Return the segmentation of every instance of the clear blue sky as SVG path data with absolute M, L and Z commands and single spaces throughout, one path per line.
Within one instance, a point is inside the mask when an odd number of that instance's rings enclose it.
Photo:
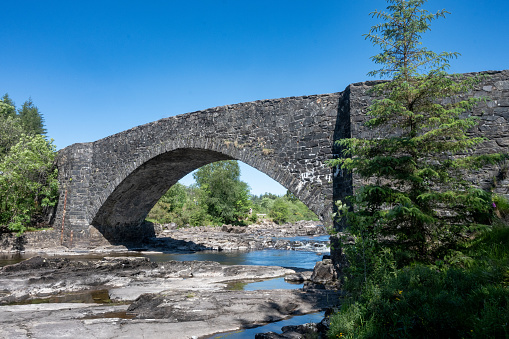
M 362 37 L 377 21 L 369 16 L 369 11 L 386 8 L 386 2 L 381 0 L 344 1 L 340 0 L 306 1 L 297 0 L 245 1 L 233 0 L 195 1 L 128 1 L 89 0 L 85 1 L 17 0 L 3 2 L 1 6 L 0 37 L 2 48 L 0 55 L 1 76 L 0 96 L 7 92 L 19 107 L 30 96 L 44 116 L 48 133 L 59 149 L 77 142 L 93 141 L 130 128 L 166 117 L 222 105 L 256 100 L 342 91 L 349 83 L 368 80 L 366 73 L 375 67 L 368 58 L 378 52 Z M 446 51 L 459 51 L 463 55 L 452 64 L 451 72 L 464 72 L 509 69 L 509 1 L 430 0 L 425 8 L 434 11 L 444 8 L 452 13 L 446 18 L 436 21 L 424 39 L 424 45 L 437 52 Z M 243 166 L 242 175 L 256 195 L 268 191 L 283 195 L 284 188 Z

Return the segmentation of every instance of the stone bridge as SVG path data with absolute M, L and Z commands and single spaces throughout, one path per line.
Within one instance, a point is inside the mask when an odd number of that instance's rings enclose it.
M 338 93 L 266 100 L 223 106 L 167 118 L 131 129 L 94 142 L 71 145 L 59 152 L 57 163 L 59 171 L 60 197 L 53 228 L 61 232 L 63 245 L 80 244 L 92 246 L 96 239 L 116 243 L 140 239 L 147 235 L 143 222 L 147 214 L 162 195 L 181 178 L 192 171 L 211 162 L 234 159 L 239 160 L 263 172 L 287 188 L 327 224 L 331 224 L 332 201 L 351 193 L 357 183 L 347 174 L 329 168 L 325 162 L 334 156 L 334 140 L 347 137 L 377 137 L 363 126 L 366 109 L 372 99 L 366 92 L 374 82 L 350 84 L 343 92 Z M 490 78 L 470 95 L 489 96 L 492 100 L 479 106 L 473 114 L 482 115 L 480 125 L 474 132 L 488 137 L 482 152 L 508 151 L 509 139 L 509 71 L 489 72 Z

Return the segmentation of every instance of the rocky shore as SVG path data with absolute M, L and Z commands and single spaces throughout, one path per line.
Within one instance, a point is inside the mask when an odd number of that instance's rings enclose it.
M 178 261 L 152 262 L 145 257 L 131 256 L 140 251 L 167 253 L 186 253 L 205 250 L 224 251 L 248 251 L 272 249 L 303 250 L 326 254 L 329 250 L 326 237 L 317 241 L 315 236 L 326 235 L 326 229 L 317 222 L 305 221 L 281 226 L 270 222 L 247 226 L 197 227 L 177 228 L 173 225 L 154 225 L 156 236 L 133 246 L 116 245 L 82 249 L 72 249 L 59 246 L 46 246 L 42 243 L 28 244 L 26 253 L 41 253 L 44 257 L 38 256 L 0 269 L 0 338 L 131 338 L 135 337 L 154 338 L 207 338 L 214 334 L 253 327 L 299 315 L 322 311 L 336 305 L 340 297 L 331 260 L 326 258 L 317 263 L 314 270 L 292 269 L 275 266 L 224 265 L 211 261 Z M 287 281 L 303 284 L 303 288 L 246 291 L 239 287 L 251 282 L 283 277 Z M 313 329 L 323 328 L 319 324 L 285 328 L 292 339 L 300 332 L 303 338 Z M 85 258 L 80 255 L 123 255 L 123 251 L 130 256 Z M 286 334 L 267 333 L 265 338 L 287 338 Z M 61 255 L 73 255 L 62 259 Z
M 264 221 L 258 224 L 243 226 L 224 225 L 215 227 L 211 226 L 177 228 L 176 224 L 153 224 L 155 237 L 143 238 L 139 243 L 129 244 L 100 244 L 96 246 L 82 247 L 77 246 L 65 247 L 60 244 L 60 233 L 55 230 L 49 230 L 34 232 L 28 232 L 20 237 L 10 234 L 0 234 L 0 253 L 44 253 L 52 255 L 65 255 L 72 254 L 125 252 L 135 250 L 140 250 L 173 252 L 210 250 L 227 251 L 246 251 L 266 249 L 282 249 L 309 250 L 317 252 L 329 252 L 325 243 L 317 244 L 310 239 L 306 241 L 292 240 L 293 237 L 304 236 L 314 237 L 328 234 L 325 228 L 320 222 L 312 221 L 303 221 L 281 225 L 268 221 Z
M 339 300 L 339 291 L 313 288 L 310 283 L 305 289 L 287 290 L 241 291 L 229 288 L 232 282 L 250 281 L 285 276 L 291 279 L 307 279 L 309 273 L 278 267 L 265 266 L 221 265 L 215 262 L 197 261 L 187 262 L 171 261 L 157 264 L 141 257 L 108 257 L 101 260 L 74 260 L 59 258 L 35 257 L 20 263 L 3 267 L 0 271 L 0 323 L 0 338 L 127 338 L 139 337 L 150 338 L 202 338 L 216 333 L 230 331 L 280 320 L 295 315 L 316 312 L 332 306 Z
M 244 251 L 266 249 L 279 249 L 310 250 L 318 252 L 328 252 L 328 248 L 324 243 L 320 244 L 313 242 L 311 237 L 309 240 L 291 240 L 295 237 L 328 235 L 326 229 L 319 221 L 302 221 L 280 225 L 266 220 L 258 224 L 243 226 L 224 225 L 220 227 L 194 227 L 176 228 L 175 224 L 155 225 L 157 238 L 153 238 L 146 244 L 148 248 L 157 250 L 159 248 L 174 247 L 184 250 L 207 250 Z

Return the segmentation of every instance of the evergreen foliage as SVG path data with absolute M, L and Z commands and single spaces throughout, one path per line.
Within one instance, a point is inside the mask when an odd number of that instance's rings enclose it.
M 5 119 L 3 118 L 11 117 L 15 117 L 16 115 L 16 111 L 14 102 L 12 100 L 6 92 L 0 101 L 0 118 Z
M 42 115 L 37 108 L 33 103 L 31 97 L 28 100 L 24 102 L 22 106 L 18 111 L 18 115 L 26 133 L 32 134 L 36 134 L 45 135 L 47 130 L 44 127 L 44 120 Z
M 478 78 L 461 78 L 446 74 L 451 59 L 459 54 L 446 52 L 438 54 L 421 47 L 421 35 L 428 30 L 432 20 L 445 16 L 445 10 L 432 14 L 420 8 L 426 0 L 389 0 L 388 12 L 376 11 L 371 14 L 384 22 L 373 27 L 364 37 L 380 47 L 381 52 L 371 59 L 382 67 L 369 73 L 373 76 L 388 77 L 392 80 L 375 85 L 372 92 L 377 98 L 368 109 L 369 120 L 367 126 L 387 136 L 381 139 L 343 139 L 338 142 L 343 150 L 343 157 L 331 161 L 331 165 L 352 171 L 368 184 L 361 187 L 349 201 L 353 209 L 342 204 L 342 215 L 359 245 L 367 250 L 377 252 L 383 247 L 391 247 L 395 252 L 399 266 L 414 261 L 431 262 L 444 254 L 473 230 L 490 223 L 492 212 L 490 193 L 474 187 L 467 177 L 468 172 L 487 163 L 497 163 L 505 157 L 498 154 L 478 156 L 473 154 L 472 149 L 485 140 L 480 137 L 472 137 L 467 134 L 468 130 L 477 124 L 477 118 L 467 114 L 481 99 L 477 98 L 459 99 L 459 95 L 467 92 L 478 82 Z M 366 265 L 368 270 L 372 263 Z
M 479 78 L 461 78 L 446 74 L 450 59 L 456 57 L 457 53 L 434 53 L 421 46 L 420 38 L 433 20 L 445 16 L 445 10 L 432 14 L 421 8 L 426 0 L 388 0 L 387 12 L 376 11 L 371 14 L 384 22 L 371 28 L 366 38 L 381 48 L 381 53 L 373 57 L 373 61 L 382 67 L 369 74 L 391 79 L 375 86 L 372 93 L 378 97 L 369 108 L 367 126 L 379 131 L 386 136 L 380 139 L 348 139 L 338 142 L 343 149 L 343 157 L 330 163 L 351 171 L 365 183 L 347 202 L 337 202 L 338 209 L 348 228 L 342 246 L 348 262 L 344 287 L 348 297 L 344 299 L 340 310 L 332 317 L 329 338 L 477 338 L 508 337 L 509 298 L 508 281 L 509 253 L 507 245 L 509 229 L 496 215 L 504 215 L 509 208 L 507 199 L 473 187 L 468 178 L 471 171 L 487 164 L 495 164 L 507 159 L 505 155 L 496 154 L 477 156 L 473 150 L 485 139 L 468 136 L 468 132 L 478 121 L 467 113 L 479 102 L 479 98 L 461 99 L 461 95 L 471 89 Z

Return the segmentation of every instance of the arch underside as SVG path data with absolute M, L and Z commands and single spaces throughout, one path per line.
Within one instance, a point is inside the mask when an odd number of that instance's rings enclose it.
M 98 226 L 136 225 L 141 223 L 154 205 L 167 190 L 187 174 L 198 168 L 210 163 L 223 160 L 235 160 L 226 154 L 210 150 L 183 148 L 161 154 L 149 160 L 141 165 L 122 181 L 107 198 L 93 219 L 92 224 Z

